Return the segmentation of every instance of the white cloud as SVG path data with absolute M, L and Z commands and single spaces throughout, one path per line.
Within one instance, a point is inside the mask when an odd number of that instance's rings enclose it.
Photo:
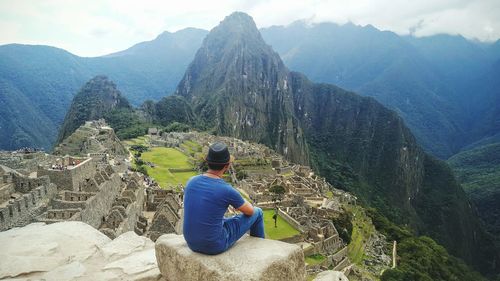
M 256 0 L 252 1 L 234 0 L 205 1 L 199 0 L 167 1 L 144 1 L 104 0 L 100 1 L 80 0 L 67 1 L 63 0 L 24 0 L 12 1 L 0 0 L 0 44 L 13 43 L 45 44 L 60 47 L 82 56 L 94 56 L 124 49 L 138 42 L 152 39 L 165 30 L 174 31 L 187 27 L 210 29 L 216 25 L 227 15 L 234 11 L 243 11 L 249 13 L 255 20 L 259 27 L 287 24 L 299 19 L 305 19 L 313 23 L 327 21 L 339 23 L 351 22 L 362 25 L 371 24 L 380 29 L 393 31 L 400 34 L 408 34 L 412 31 L 416 36 L 425 36 L 440 33 L 461 34 L 466 37 L 489 41 L 497 40 L 500 36 L 500 0 L 422 0 L 418 1 L 368 0 L 305 0 Z

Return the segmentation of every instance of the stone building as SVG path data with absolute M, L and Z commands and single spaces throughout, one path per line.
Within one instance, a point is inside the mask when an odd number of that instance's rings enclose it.
M 134 173 L 125 178 L 122 178 L 122 190 L 113 203 L 109 212 L 103 219 L 99 229 L 109 237 L 113 239 L 123 233 L 130 231 L 135 231 L 138 235 L 142 235 L 146 231 L 147 225 L 147 220 L 142 216 L 145 200 L 145 193 L 144 186 L 141 182 L 141 177 L 136 173 Z
M 170 233 L 182 233 L 182 194 L 176 193 L 172 191 L 155 188 L 148 188 L 147 193 L 146 210 L 155 212 L 150 226 L 146 234 L 148 237 L 154 241 L 163 234 Z
M 44 212 L 47 208 L 50 201 L 57 193 L 57 188 L 55 184 L 51 183 L 49 177 L 45 176 L 39 177 L 29 177 L 21 174 L 11 169 L 4 166 L 0 166 L 0 232 L 14 227 L 18 227 L 26 225 L 32 222 L 36 221 L 36 216 Z

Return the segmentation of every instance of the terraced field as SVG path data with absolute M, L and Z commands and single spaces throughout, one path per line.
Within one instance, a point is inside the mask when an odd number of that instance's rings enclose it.
M 154 167 L 146 166 L 147 171 L 150 176 L 155 179 L 162 188 L 167 188 L 171 186 L 176 186 L 179 184 L 185 185 L 188 179 L 197 173 L 193 171 L 181 171 L 179 172 L 171 171 L 171 169 L 191 169 L 192 165 L 188 161 L 189 157 L 183 153 L 173 148 L 161 147 L 154 147 L 142 154 L 141 159 L 146 162 L 150 162 L 154 164 Z

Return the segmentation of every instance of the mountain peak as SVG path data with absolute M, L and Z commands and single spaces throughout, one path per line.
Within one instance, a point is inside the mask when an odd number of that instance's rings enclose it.
M 240 12 L 235 12 L 228 16 L 217 26 L 213 28 L 204 40 L 193 61 L 187 70 L 175 93 L 190 98 L 201 95 L 205 96 L 221 92 L 216 89 L 225 89 L 226 83 L 246 83 L 251 80 L 259 84 L 274 73 L 280 73 L 280 78 L 286 75 L 286 68 L 277 54 L 265 42 L 252 18 L 247 14 Z M 238 79 L 245 76 L 245 80 Z
M 252 18 L 246 14 L 237 12 L 228 16 L 216 27 L 210 31 L 186 72 L 177 89 L 176 94 L 182 96 L 193 104 L 194 113 L 202 120 L 204 127 L 212 129 L 221 135 L 229 135 L 266 144 L 287 156 L 291 160 L 302 163 L 308 163 L 308 156 L 305 143 L 301 132 L 293 118 L 293 106 L 289 81 L 289 73 L 278 55 L 264 41 Z
M 235 12 L 223 18 L 225 19 L 219 23 L 219 25 L 212 29 L 207 39 L 214 38 L 220 39 L 225 37 L 225 39 L 230 38 L 233 40 L 238 38 L 243 39 L 248 38 L 246 39 L 253 40 L 257 39 L 264 42 L 256 25 L 252 17 L 245 13 L 241 12 Z
M 233 12 L 233 13 L 225 17 L 223 21 L 220 22 L 220 26 L 228 24 L 233 26 L 237 25 L 241 26 L 254 27 L 257 29 L 256 25 L 252 17 L 249 15 L 243 12 Z

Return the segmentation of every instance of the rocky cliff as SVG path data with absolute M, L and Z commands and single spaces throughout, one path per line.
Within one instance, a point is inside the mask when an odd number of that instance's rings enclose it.
M 242 13 L 234 13 L 223 21 L 209 33 L 186 72 L 177 89 L 175 94 L 182 96 L 191 102 L 195 113 L 198 117 L 198 125 L 223 135 L 229 135 L 266 144 L 295 162 L 308 163 L 308 152 L 303 133 L 294 115 L 293 109 L 292 92 L 289 86 L 288 71 L 278 55 L 263 40 L 251 17 Z

